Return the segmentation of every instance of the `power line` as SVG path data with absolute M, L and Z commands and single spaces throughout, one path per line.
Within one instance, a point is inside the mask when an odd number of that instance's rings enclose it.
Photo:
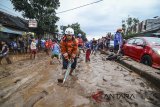
M 90 5 L 103 1 L 104 0 L 101 0 L 97 1 L 90 3 L 80 6 L 70 9 L 66 10 L 56 13 L 57 14 L 58 14 L 70 11 L 84 7 Z M 12 12 L 4 9 L 2 8 L 0 8 L 1 9 L 9 12 L 13 14 L 15 14 L 15 13 Z M 0 5 L 1 5 L 11 10 L 11 8 L 8 8 L 8 7 L 1 4 Z M 17 15 L 20 16 L 17 14 L 15 15 Z
M 58 14 L 70 11 L 83 7 L 93 4 L 103 1 L 104 0 L 101 0 L 87 4 L 77 7 L 63 11 L 56 13 L 57 14 Z

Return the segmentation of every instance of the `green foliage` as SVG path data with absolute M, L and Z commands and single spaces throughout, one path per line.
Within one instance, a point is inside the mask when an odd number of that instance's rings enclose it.
M 132 17 L 128 17 L 127 21 L 126 19 L 127 25 L 129 27 L 131 27 L 133 22 L 133 18 Z
M 122 20 L 122 28 L 123 28 L 126 35 L 123 36 L 125 37 L 129 36 L 129 37 L 133 35 L 133 36 L 136 34 L 132 34 L 131 30 L 131 26 L 138 24 L 139 23 L 139 19 L 137 18 L 133 18 L 129 16 L 128 17 L 126 20 Z M 134 27 L 134 29 L 136 29 L 135 26 Z
M 130 33 L 126 35 L 124 35 L 124 39 L 127 39 L 139 36 L 140 35 L 142 34 L 140 33 Z
M 126 27 L 125 20 L 122 20 L 122 28 L 124 31 L 125 33 Z
M 57 26 L 55 24 L 59 19 L 56 15 L 55 9 L 57 9 L 60 5 L 60 4 L 59 0 L 11 0 L 12 4 L 14 5 L 14 9 L 17 11 L 22 12 L 23 17 L 31 19 L 36 19 L 38 23 L 38 28 L 37 30 L 42 32 L 41 30 L 49 32 L 55 32 L 57 30 Z
M 64 34 L 66 28 L 70 27 L 74 29 L 74 33 L 76 37 L 79 33 L 82 34 L 82 39 L 85 40 L 86 38 L 86 33 L 81 30 L 80 25 L 81 24 L 75 23 L 74 24 L 65 26 L 61 26 L 62 33 Z
M 139 19 L 137 18 L 133 18 L 133 25 L 135 25 L 139 23 Z

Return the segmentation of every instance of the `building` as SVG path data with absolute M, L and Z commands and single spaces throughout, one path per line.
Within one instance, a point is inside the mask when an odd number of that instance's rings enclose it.
M 160 33 L 160 17 L 155 19 L 150 19 L 146 20 L 146 27 L 145 32 L 150 32 L 154 33 L 152 32 L 156 33 Z
M 159 18 L 151 19 L 149 19 L 142 21 L 139 23 L 135 25 L 131 26 L 131 28 L 129 29 L 126 30 L 129 31 L 133 34 L 139 33 L 137 34 L 141 33 L 139 34 L 150 33 L 160 33 L 160 16 Z
M 0 39 L 10 40 L 11 39 L 16 37 L 21 36 L 26 32 L 29 30 L 28 27 L 28 21 L 19 17 L 8 14 L 4 12 L 0 11 Z

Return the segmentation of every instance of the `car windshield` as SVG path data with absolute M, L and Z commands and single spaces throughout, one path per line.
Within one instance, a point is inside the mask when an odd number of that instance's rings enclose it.
M 149 44 L 157 46 L 160 46 L 160 38 L 146 38 L 146 40 L 147 40 Z

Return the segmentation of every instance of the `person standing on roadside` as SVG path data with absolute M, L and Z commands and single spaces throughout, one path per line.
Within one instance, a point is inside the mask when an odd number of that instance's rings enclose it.
M 8 64 L 11 64 L 12 63 L 10 59 L 9 58 L 9 48 L 5 41 L 1 41 L 2 49 L 0 52 L 0 66 L 2 63 L 2 59 L 5 58 Z
M 111 33 L 108 33 L 106 37 L 106 45 L 107 51 L 109 48 L 111 37 Z
M 120 54 L 123 43 L 122 32 L 123 30 L 121 29 L 117 29 L 117 31 L 114 37 L 114 50 L 116 54 Z
M 30 44 L 31 53 L 30 57 L 32 60 L 32 54 L 34 59 L 35 59 L 37 51 L 37 44 L 35 40 L 36 39 L 32 39 L 31 46 Z
M 98 47 L 97 43 L 98 45 L 97 40 L 94 39 L 96 38 L 93 38 L 92 43 L 92 55 L 94 53 L 95 56 L 97 51 L 97 45 Z
M 84 42 L 82 38 L 82 35 L 80 33 L 77 35 L 78 47 L 78 59 L 81 53 L 81 50 L 83 50 L 83 54 L 85 52 L 84 49 Z
M 11 47 L 12 49 L 14 54 L 18 53 L 17 52 L 17 44 L 15 40 L 14 39 L 11 43 Z
M 46 55 L 49 55 L 49 51 L 51 47 L 50 48 L 50 44 L 49 40 L 46 40 L 45 43 L 45 49 Z
M 88 62 L 89 61 L 90 63 L 90 59 L 91 49 L 91 44 L 87 41 L 85 45 L 86 49 L 86 54 L 85 61 Z

